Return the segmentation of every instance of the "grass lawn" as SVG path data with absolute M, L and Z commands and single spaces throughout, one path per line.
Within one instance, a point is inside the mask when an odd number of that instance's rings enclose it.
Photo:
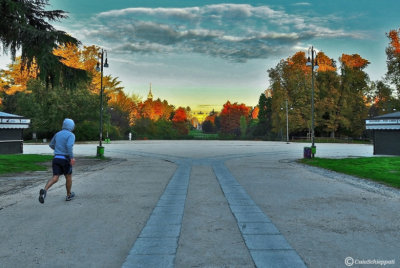
M 193 136 L 194 139 L 214 140 L 218 139 L 218 134 L 208 134 L 201 132 L 203 131 L 195 130 L 191 130 L 189 133 L 190 136 Z
M 316 137 L 315 140 L 316 143 L 330 143 L 355 144 L 371 144 L 373 143 L 369 140 L 361 140 L 349 139 L 331 138 Z M 295 140 L 291 140 L 291 142 L 308 143 L 312 140 L 309 139 L 293 139 Z
M 0 155 L 0 174 L 13 173 L 28 171 L 33 171 L 46 170 L 47 168 L 39 163 L 50 161 L 54 157 L 51 155 L 41 155 L 29 154 L 25 155 L 21 154 L 14 155 Z
M 310 165 L 320 167 L 342 173 L 372 180 L 397 188 L 400 188 L 400 157 L 367 157 L 363 158 L 356 158 L 334 159 L 319 158 L 309 159 L 303 159 L 299 162 Z

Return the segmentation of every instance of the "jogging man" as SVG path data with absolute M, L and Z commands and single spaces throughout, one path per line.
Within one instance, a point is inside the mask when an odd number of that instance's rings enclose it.
M 71 192 L 72 182 L 72 166 L 76 163 L 73 154 L 73 147 L 75 140 L 75 136 L 72 132 L 75 126 L 74 120 L 66 118 L 63 123 L 62 130 L 56 133 L 52 139 L 49 145 L 54 151 L 54 157 L 52 161 L 52 165 L 53 175 L 51 179 L 49 179 L 44 189 L 41 189 L 39 193 L 39 202 L 43 203 L 49 188 L 58 181 L 60 175 L 64 175 L 66 179 L 66 193 L 67 191 L 66 201 L 69 201 L 73 199 L 75 195 L 74 192 Z

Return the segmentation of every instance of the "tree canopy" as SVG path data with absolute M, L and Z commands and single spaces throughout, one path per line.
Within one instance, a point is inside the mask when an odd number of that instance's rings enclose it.
M 45 10 L 49 0 L 1 0 L 0 5 L 0 44 L 4 53 L 10 51 L 12 59 L 15 59 L 17 51 L 21 50 L 21 65 L 23 69 L 25 65 L 28 70 L 35 63 L 37 67 L 37 72 L 39 77 L 48 84 L 55 85 L 61 85 L 65 87 L 74 87 L 78 81 L 87 79 L 86 71 L 67 66 L 60 61 L 63 58 L 52 53 L 59 45 L 74 44 L 79 44 L 78 40 L 64 32 L 56 29 L 49 23 L 67 18 L 66 12 L 61 10 Z
M 391 30 L 387 35 L 390 41 L 388 47 L 386 48 L 387 60 L 387 70 L 386 77 L 389 82 L 396 87 L 397 94 L 399 97 L 400 93 L 400 40 L 399 42 L 400 34 L 400 29 L 396 30 Z

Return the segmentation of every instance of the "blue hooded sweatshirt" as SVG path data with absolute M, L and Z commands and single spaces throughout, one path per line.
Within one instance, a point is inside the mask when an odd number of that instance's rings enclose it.
M 75 136 L 72 132 L 75 126 L 74 121 L 71 119 L 66 118 L 63 123 L 62 130 L 56 133 L 50 142 L 49 146 L 54 150 L 54 154 L 57 155 L 63 155 L 70 158 L 70 159 L 74 158 L 73 153 L 73 147 L 75 140 Z

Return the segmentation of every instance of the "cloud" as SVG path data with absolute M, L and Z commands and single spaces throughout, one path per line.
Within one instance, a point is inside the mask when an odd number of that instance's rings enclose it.
M 355 32 L 348 32 L 332 27 L 333 22 L 338 19 L 333 16 L 315 17 L 311 18 L 304 16 L 290 14 L 282 10 L 275 10 L 267 6 L 254 6 L 247 4 L 217 4 L 198 7 L 176 8 L 130 8 L 99 13 L 89 25 L 96 25 L 96 29 L 87 29 L 84 33 L 85 39 L 95 39 L 104 40 L 115 52 L 148 54 L 157 53 L 197 53 L 225 59 L 235 62 L 245 62 L 251 59 L 265 59 L 278 54 L 282 54 L 316 38 L 363 38 L 362 34 Z M 295 5 L 308 5 L 305 1 Z
M 292 5 L 297 6 L 311 6 L 311 3 L 307 2 L 297 2 L 299 3 L 295 3 Z
M 171 51 L 173 50 L 168 47 L 160 45 L 155 44 L 143 43 L 127 43 L 120 45 L 113 48 L 113 52 L 122 54 L 127 52 L 132 53 L 150 54 L 157 53 L 164 53 L 173 52 Z
M 98 18 L 112 18 L 130 16 L 145 16 L 160 17 L 165 18 L 165 17 L 173 19 L 192 20 L 199 17 L 199 13 L 200 7 L 193 7 L 191 8 L 128 8 L 120 10 L 113 10 L 105 12 L 98 14 Z

